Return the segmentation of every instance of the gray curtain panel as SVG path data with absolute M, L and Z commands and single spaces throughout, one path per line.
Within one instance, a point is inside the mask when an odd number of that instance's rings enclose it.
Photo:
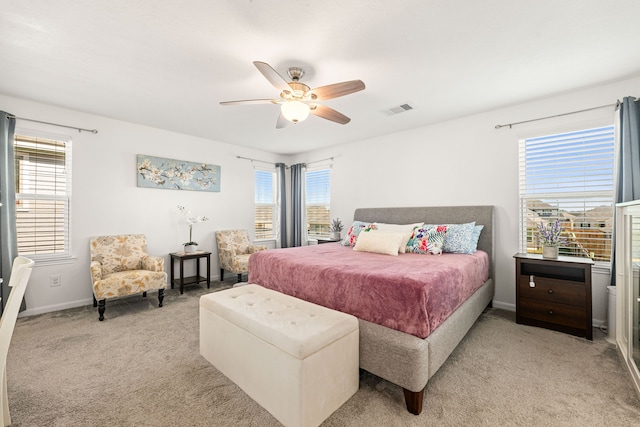
M 286 178 L 285 180 L 286 165 L 283 163 L 276 163 L 276 171 L 278 179 L 279 186 L 280 200 L 280 233 L 281 247 L 284 248 L 288 247 L 287 240 L 287 225 L 286 216 L 287 212 L 286 195 Z
M 618 176 L 616 194 L 617 203 L 625 202 L 640 199 L 640 110 L 638 107 L 638 101 L 633 97 L 625 97 L 622 102 L 620 108 L 620 123 L 619 127 L 620 137 L 620 141 L 618 165 Z
M 0 206 L 0 276 L 4 280 L 0 289 L 0 311 L 4 311 L 4 305 L 8 298 L 10 290 L 8 286 L 12 264 L 14 259 L 18 254 L 17 248 L 16 227 L 15 169 L 14 144 L 15 116 L 0 110 L 0 202 L 3 206 Z M 25 308 L 23 300 L 21 310 Z
M 304 164 L 295 164 L 291 166 L 291 180 L 292 218 L 292 247 L 302 246 L 304 232 L 306 234 L 305 225 L 303 222 L 304 214 L 304 207 L 303 192 L 305 184 L 304 181 L 304 170 L 307 166 Z
M 620 203 L 640 199 L 640 111 L 638 107 L 638 101 L 633 97 L 625 97 L 619 107 L 618 115 L 619 121 L 618 125 L 619 141 L 618 154 L 616 198 L 615 202 Z M 611 285 L 616 285 L 615 246 L 615 231 L 612 236 L 611 276 L 610 281 Z

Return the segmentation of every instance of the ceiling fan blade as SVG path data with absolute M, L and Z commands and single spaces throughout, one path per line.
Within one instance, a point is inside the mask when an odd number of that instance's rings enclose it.
M 254 61 L 253 63 L 256 67 L 271 84 L 275 87 L 281 91 L 286 91 L 291 92 L 292 90 L 285 78 L 283 77 L 274 69 L 267 63 L 258 61 Z
M 314 115 L 343 125 L 349 123 L 351 119 L 339 112 L 329 107 L 319 104 L 310 104 L 311 108 L 310 113 Z
M 315 88 L 310 91 L 311 99 L 316 100 L 325 100 L 343 96 L 365 89 L 365 84 L 360 80 L 351 80 L 353 81 L 348 81 L 319 87 Z
M 276 128 L 276 129 L 280 129 L 286 127 L 290 122 L 286 119 L 282 113 L 280 113 L 277 119 Z
M 251 100 L 247 100 L 225 101 L 219 103 L 222 105 L 238 105 L 243 104 L 241 105 L 258 104 L 276 104 L 280 102 L 280 100 L 270 99 L 252 99 Z

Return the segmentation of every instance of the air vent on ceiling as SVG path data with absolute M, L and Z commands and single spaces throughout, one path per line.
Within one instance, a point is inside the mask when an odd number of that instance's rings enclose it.
M 389 112 L 389 114 L 396 114 L 405 112 L 413 109 L 414 108 L 410 105 L 405 103 L 406 104 L 399 105 L 401 106 L 394 107 L 388 110 Z

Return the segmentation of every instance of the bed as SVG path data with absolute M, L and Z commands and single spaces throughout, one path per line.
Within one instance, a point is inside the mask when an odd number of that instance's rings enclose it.
M 360 330 L 360 367 L 403 388 L 407 409 L 416 416 L 421 413 L 425 387 L 429 379 L 435 374 L 491 301 L 494 293 L 493 268 L 493 206 L 449 206 L 444 207 L 370 208 L 356 209 L 353 221 L 405 224 L 424 222 L 435 224 L 460 224 L 472 222 L 484 226 L 478 242 L 478 252 L 472 255 L 445 254 L 441 257 L 430 255 L 403 254 L 396 257 L 371 253 L 380 265 L 375 274 L 365 274 L 349 271 L 359 255 L 348 247 L 340 247 L 338 243 L 263 252 L 250 257 L 249 282 L 254 283 L 338 310 L 348 312 L 358 317 Z M 451 313 L 437 311 L 441 305 L 435 299 L 436 289 L 445 289 L 449 286 L 433 286 L 425 291 L 413 278 L 421 273 L 404 274 L 402 264 L 412 257 L 428 257 L 422 259 L 430 263 L 455 265 L 468 262 L 474 265 L 483 265 L 486 270 L 481 281 L 467 286 L 465 280 L 459 280 L 466 288 L 445 299 L 452 302 Z M 367 312 L 359 309 L 363 304 L 375 308 Z M 384 306 L 395 307 L 396 311 L 386 311 Z M 447 282 L 448 278 L 441 276 L 436 281 Z M 337 264 L 333 258 L 337 256 L 342 259 Z M 415 307 L 412 300 L 419 300 Z M 427 302 L 431 304 L 426 311 Z

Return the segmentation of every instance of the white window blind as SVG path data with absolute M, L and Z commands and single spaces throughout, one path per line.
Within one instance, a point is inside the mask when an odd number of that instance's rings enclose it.
M 277 208 L 276 177 L 275 171 L 256 168 L 254 172 L 255 186 L 255 212 L 254 229 L 256 239 L 275 239 L 278 226 L 277 220 L 278 216 Z
M 18 250 L 19 254 L 42 260 L 49 259 L 67 258 L 71 254 L 69 233 L 70 227 L 71 181 L 71 142 L 17 135 L 14 139 L 15 168 L 16 172 L 16 222 Z
M 614 196 L 614 126 L 596 128 L 519 140 L 520 224 L 520 241 L 521 251 L 531 253 L 541 253 L 541 246 L 535 237 L 538 224 L 552 222 L 559 218 L 568 243 L 560 247 L 560 255 L 589 257 L 596 261 L 609 262 L 611 254 L 611 236 L 613 228 Z
M 305 186 L 306 212 L 307 228 L 309 237 L 328 237 L 330 232 L 330 168 L 326 167 L 315 169 L 307 169 L 305 176 Z

